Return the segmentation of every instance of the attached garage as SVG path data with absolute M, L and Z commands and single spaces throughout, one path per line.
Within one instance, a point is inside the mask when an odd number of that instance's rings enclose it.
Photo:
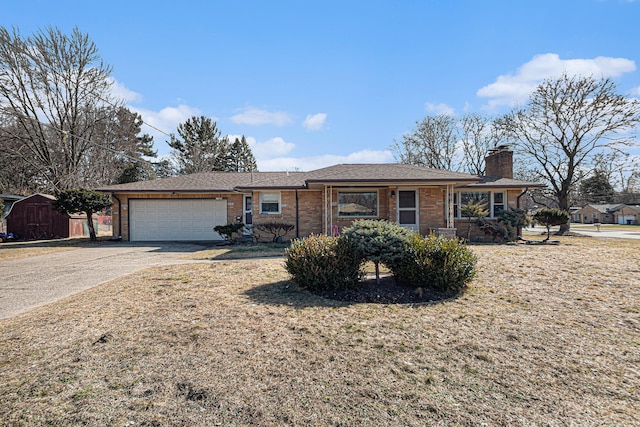
M 129 211 L 130 241 L 205 241 L 222 240 L 221 236 L 212 230 L 215 226 L 227 224 L 227 201 L 223 199 L 129 199 Z

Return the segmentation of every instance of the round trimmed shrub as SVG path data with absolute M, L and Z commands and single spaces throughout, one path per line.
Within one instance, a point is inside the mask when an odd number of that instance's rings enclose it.
M 355 288 L 360 282 L 363 276 L 361 268 L 362 260 L 355 249 L 353 243 L 345 236 L 334 237 L 322 235 L 311 235 L 305 238 L 293 240 L 290 245 L 285 251 L 285 267 L 299 286 L 312 291 L 331 290 L 341 290 Z
M 441 291 L 460 291 L 472 280 L 476 273 L 477 257 L 467 246 L 461 243 L 458 239 L 432 235 L 423 238 L 416 233 L 412 237 L 409 249 L 405 258 L 390 267 L 398 283 L 430 288 Z
M 353 242 L 355 249 L 361 258 L 366 260 L 371 261 L 375 264 L 377 281 L 379 282 L 379 264 L 382 264 L 390 268 L 405 258 L 412 236 L 414 232 L 395 223 L 391 223 L 383 220 L 356 220 L 348 227 L 342 230 L 343 235 Z

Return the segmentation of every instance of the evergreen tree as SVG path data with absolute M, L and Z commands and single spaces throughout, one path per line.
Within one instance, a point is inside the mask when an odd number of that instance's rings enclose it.
M 240 138 L 242 139 L 235 138 L 235 141 L 231 145 L 229 153 L 229 171 L 246 172 L 253 172 L 257 171 L 257 165 L 253 154 L 248 144 L 244 135 Z
M 222 137 L 215 121 L 204 116 L 193 116 L 177 126 L 177 133 L 181 139 L 172 134 L 168 143 L 173 150 L 172 154 L 177 164 L 177 173 L 182 174 L 216 171 L 227 171 L 230 147 L 227 137 Z
M 583 180 L 580 186 L 580 191 L 583 201 L 590 203 L 613 203 L 615 199 L 615 191 L 606 176 L 602 171 L 596 170 L 593 176 Z

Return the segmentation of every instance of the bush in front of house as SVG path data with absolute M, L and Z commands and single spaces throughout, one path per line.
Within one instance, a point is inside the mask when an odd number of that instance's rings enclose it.
M 423 237 L 415 232 L 410 242 L 410 247 L 405 256 L 400 262 L 394 264 L 390 267 L 398 283 L 429 288 L 441 291 L 461 291 L 472 280 L 476 273 L 477 258 L 468 246 L 461 243 L 458 239 L 432 235 Z
M 334 290 L 342 290 L 355 288 L 361 281 L 363 274 L 361 269 L 362 259 L 358 254 L 351 240 L 344 236 L 334 237 L 322 235 L 312 235 L 301 239 L 294 239 L 285 251 L 285 267 L 299 286 L 311 291 Z
M 525 210 L 515 208 L 502 211 L 500 213 L 498 221 L 504 225 L 506 230 L 505 240 L 510 241 L 515 241 L 518 237 L 517 231 L 531 224 L 531 218 L 527 214 Z
M 260 231 L 269 233 L 273 236 L 272 239 L 273 242 L 282 242 L 283 238 L 288 232 L 293 230 L 296 227 L 292 224 L 283 222 L 273 221 L 269 221 L 267 222 L 255 223 L 254 228 Z
M 414 232 L 396 223 L 392 223 L 382 220 L 355 220 L 350 227 L 343 229 L 342 234 L 355 244 L 355 249 L 361 258 L 373 262 L 375 266 L 376 279 L 378 283 L 380 282 L 379 273 L 379 265 L 382 264 L 390 268 L 406 256 L 413 233 Z
M 224 225 L 219 225 L 214 227 L 213 230 L 222 236 L 225 241 L 232 241 L 233 234 L 239 232 L 244 228 L 245 224 L 243 223 L 232 223 Z

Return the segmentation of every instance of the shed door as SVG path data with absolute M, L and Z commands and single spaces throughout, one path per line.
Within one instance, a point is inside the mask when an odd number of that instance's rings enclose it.
M 227 200 L 204 199 L 172 200 L 166 199 L 143 199 L 129 201 L 130 241 L 201 241 L 222 240 L 221 236 L 212 230 L 215 226 L 227 224 Z

